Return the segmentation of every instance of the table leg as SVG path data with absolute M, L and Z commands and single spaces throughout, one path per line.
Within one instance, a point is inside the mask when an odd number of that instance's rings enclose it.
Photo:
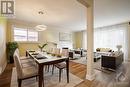
M 43 77 L 44 73 L 43 75 L 44 71 L 43 70 L 44 66 L 39 64 L 39 72 L 38 70 L 39 78 L 39 87 L 44 87 L 44 79 Z
M 69 60 L 70 59 L 66 60 L 66 66 L 67 78 L 67 83 L 69 83 Z
M 28 56 L 28 52 L 26 50 L 26 58 Z

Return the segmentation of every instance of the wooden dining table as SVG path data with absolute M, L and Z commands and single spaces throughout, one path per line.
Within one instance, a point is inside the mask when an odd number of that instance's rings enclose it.
M 46 65 L 50 65 L 62 62 L 66 62 L 66 67 L 67 75 L 66 73 L 67 77 L 67 83 L 69 83 L 69 58 L 65 57 L 61 57 L 51 56 L 52 55 L 45 53 L 47 52 L 42 52 L 44 56 L 43 58 L 37 58 L 36 56 L 38 53 L 39 52 L 27 50 L 26 52 L 26 56 L 30 56 L 33 60 L 34 58 L 34 60 L 38 65 L 38 71 L 39 79 L 38 83 L 39 87 L 45 87 L 44 84 L 44 66 Z

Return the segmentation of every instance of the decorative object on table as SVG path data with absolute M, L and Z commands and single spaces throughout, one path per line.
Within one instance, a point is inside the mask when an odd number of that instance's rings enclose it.
M 120 50 L 121 52 L 122 45 L 118 45 L 116 46 L 119 52 Z
M 39 48 L 42 53 L 44 47 L 48 45 L 47 43 L 46 43 L 42 45 L 38 45 Z
M 56 56 L 56 54 L 51 54 L 52 56 Z
M 13 63 L 14 62 L 13 57 L 14 52 L 16 49 L 17 47 L 18 49 L 18 43 L 16 42 L 8 42 L 7 45 L 7 58 L 9 63 Z
M 61 54 L 57 54 L 57 57 L 61 57 L 62 55 Z
M 46 59 L 46 58 L 42 52 L 41 53 L 37 53 L 39 54 L 35 56 L 37 59 Z

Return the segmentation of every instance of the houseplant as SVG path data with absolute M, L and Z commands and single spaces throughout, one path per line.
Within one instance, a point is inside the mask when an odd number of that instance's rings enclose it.
M 8 42 L 7 45 L 7 58 L 9 63 L 13 63 L 14 62 L 13 57 L 14 52 L 16 49 L 17 47 L 18 49 L 18 43 L 16 42 Z
M 48 45 L 46 42 L 45 44 L 41 45 L 39 44 L 38 46 L 41 52 L 42 52 L 44 47 Z

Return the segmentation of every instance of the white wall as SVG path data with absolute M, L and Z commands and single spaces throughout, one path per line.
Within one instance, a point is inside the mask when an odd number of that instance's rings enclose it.
M 2 18 L 0 18 L 0 75 L 4 70 L 5 68 L 7 63 L 6 56 L 6 20 Z
M 128 59 L 130 62 L 130 23 L 128 26 Z

